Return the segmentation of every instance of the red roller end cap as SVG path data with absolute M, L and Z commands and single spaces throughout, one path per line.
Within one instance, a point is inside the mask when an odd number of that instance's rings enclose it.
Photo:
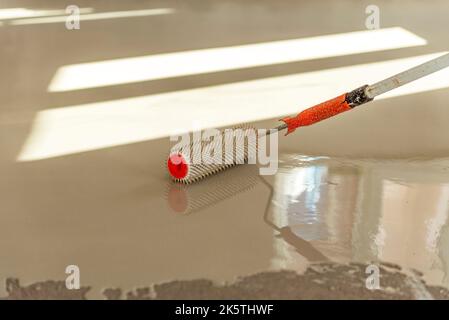
M 182 155 L 180 154 L 173 154 L 169 156 L 167 163 L 167 165 L 168 169 L 171 176 L 177 179 L 182 179 L 186 177 L 188 173 L 188 165 L 186 161 Z

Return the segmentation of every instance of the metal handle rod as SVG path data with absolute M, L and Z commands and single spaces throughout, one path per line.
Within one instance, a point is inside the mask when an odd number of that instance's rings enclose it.
M 365 89 L 365 93 L 368 98 L 372 99 L 377 96 L 394 89 L 428 75 L 435 72 L 445 68 L 449 66 L 449 53 L 446 54 L 400 73 L 369 86 Z
M 383 80 L 372 85 L 366 85 L 324 102 L 304 110 L 293 117 L 287 117 L 281 120 L 285 124 L 275 128 L 279 131 L 288 128 L 287 134 L 294 132 L 296 128 L 310 125 L 350 110 L 358 106 L 373 100 L 373 98 L 379 95 L 426 76 L 449 66 L 449 53 L 446 54 Z

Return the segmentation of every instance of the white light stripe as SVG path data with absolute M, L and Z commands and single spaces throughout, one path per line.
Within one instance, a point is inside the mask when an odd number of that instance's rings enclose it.
M 425 45 L 427 41 L 400 27 L 393 28 L 345 33 L 339 34 L 289 40 L 220 48 L 198 50 L 145 56 L 96 62 L 77 64 L 64 66 L 58 69 L 48 87 L 48 91 L 57 92 L 100 87 L 175 77 L 222 71 L 307 60 L 394 49 L 408 47 Z
M 24 18 L 43 17 L 53 16 L 64 15 L 66 14 L 66 10 L 59 10 L 61 9 L 53 10 L 37 10 L 22 8 L 10 8 L 6 9 L 0 9 L 0 20 L 8 21 L 8 20 Z M 80 13 L 88 13 L 93 12 L 93 8 L 80 8 Z
M 80 21 L 88 21 L 97 20 L 112 19 L 121 18 L 140 17 L 158 15 L 172 14 L 176 10 L 169 8 L 156 8 L 158 9 L 137 10 L 108 12 L 85 14 L 80 14 Z M 47 24 L 50 23 L 62 23 L 66 22 L 68 15 L 63 16 L 22 19 L 12 20 L 7 24 L 16 26 L 19 25 Z
M 272 118 L 277 118 L 290 114 L 295 114 L 306 108 L 364 84 L 370 83 L 411 67 L 443 54 L 435 54 L 326 70 L 273 78 L 154 95 L 52 109 L 40 111 L 35 118 L 31 132 L 18 157 L 18 161 L 31 161 L 154 139 L 205 128 L 228 126 L 237 123 L 255 121 Z M 445 69 L 378 97 L 380 99 L 449 87 L 449 69 Z

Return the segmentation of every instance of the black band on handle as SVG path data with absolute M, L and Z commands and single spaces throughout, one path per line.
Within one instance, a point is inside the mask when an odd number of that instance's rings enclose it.
M 358 88 L 348 93 L 347 92 L 346 101 L 351 108 L 353 108 L 360 105 L 368 102 L 373 100 L 373 98 L 370 98 L 366 96 L 365 90 L 368 86 L 369 85 L 365 85 L 363 86 Z

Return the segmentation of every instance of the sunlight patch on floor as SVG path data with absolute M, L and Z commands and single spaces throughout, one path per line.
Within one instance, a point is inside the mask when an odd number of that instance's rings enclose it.
M 153 95 L 57 108 L 40 111 L 35 118 L 31 131 L 17 159 L 19 161 L 32 161 L 154 139 L 206 128 L 228 126 L 239 123 L 274 118 L 297 113 L 310 106 L 365 84 L 371 83 L 429 60 L 444 53 L 440 52 L 435 54 L 351 66 L 272 78 Z M 404 86 L 379 97 L 381 99 L 445 88 L 449 87 L 449 69 L 445 69 L 429 76 Z
M 400 27 L 384 29 L 361 31 L 314 37 L 227 47 L 187 51 L 101 61 L 62 66 L 56 72 L 48 87 L 48 92 L 59 92 L 102 87 L 184 76 L 254 67 L 332 57 L 425 45 L 426 40 Z

